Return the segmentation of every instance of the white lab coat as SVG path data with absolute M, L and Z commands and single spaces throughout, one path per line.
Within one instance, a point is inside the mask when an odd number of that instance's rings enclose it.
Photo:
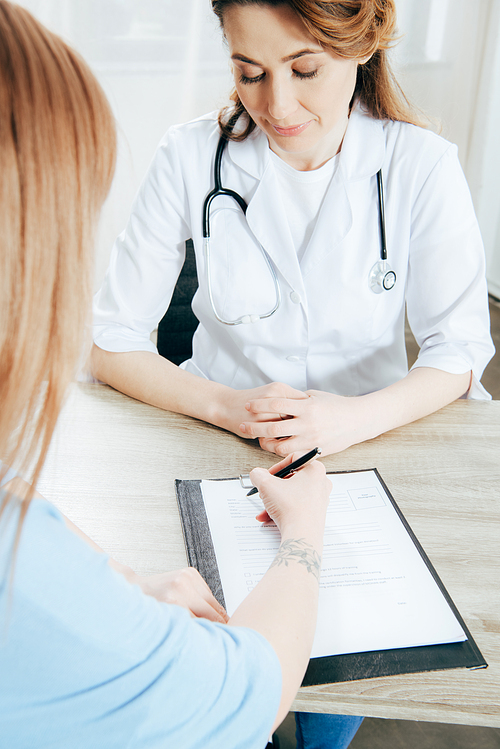
M 283 300 L 274 316 L 253 324 L 227 326 L 216 320 L 208 299 L 202 232 L 202 207 L 205 196 L 213 186 L 213 162 L 219 135 L 215 114 L 170 129 L 161 144 L 136 199 L 128 225 L 115 244 L 106 278 L 94 301 L 95 344 L 108 351 L 156 350 L 149 337 L 168 307 L 183 262 L 185 240 L 193 237 L 200 285 L 192 304 L 200 324 L 193 340 L 193 357 L 181 366 L 198 375 L 240 389 L 279 380 L 301 390 L 312 388 L 345 395 L 364 394 L 390 385 L 407 374 L 404 328 L 405 301 L 410 324 L 421 350 L 416 366 L 434 367 L 452 373 L 475 372 L 470 397 L 489 398 L 478 380 L 494 352 L 490 336 L 483 247 L 469 192 L 459 164 L 456 147 L 429 131 L 404 123 L 376 121 L 356 107 L 350 117 L 337 168 L 327 192 L 310 241 L 299 265 L 265 136 L 259 129 L 242 143 L 230 142 L 222 159 L 222 184 L 240 193 L 248 203 L 246 218 L 230 198 L 216 198 L 211 216 L 212 289 L 218 313 L 226 319 L 267 312 L 275 304 L 274 284 L 258 245 L 265 247 L 277 271 Z M 376 174 L 382 167 L 385 183 L 388 258 L 399 279 L 392 291 L 375 294 L 368 284 L 370 270 L 380 256 L 380 242 Z

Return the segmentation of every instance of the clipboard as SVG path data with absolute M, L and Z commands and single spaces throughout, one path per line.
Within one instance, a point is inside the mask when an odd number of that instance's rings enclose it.
M 487 664 L 465 623 L 433 566 L 377 470 L 371 469 L 375 472 L 387 496 L 445 599 L 466 635 L 466 639 L 461 642 L 363 652 L 311 658 L 301 686 L 308 686 L 357 680 L 401 674 L 461 668 L 475 669 L 486 668 Z M 189 565 L 195 567 L 208 584 L 215 598 L 225 607 L 224 595 L 201 488 L 201 480 L 175 480 L 175 487 Z M 242 486 L 246 487 L 244 476 L 239 476 Z M 331 473 L 355 473 L 355 471 L 329 472 Z M 229 479 L 215 479 L 222 481 Z

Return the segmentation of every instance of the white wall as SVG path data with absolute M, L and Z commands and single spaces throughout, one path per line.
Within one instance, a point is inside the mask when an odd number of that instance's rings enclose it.
M 473 195 L 485 245 L 488 271 L 488 282 L 490 293 L 500 300 L 500 63 L 500 1 L 492 0 L 489 4 L 485 27 L 481 74 L 477 90 L 476 113 L 470 134 L 470 145 L 467 164 L 467 174 Z
M 223 48 L 216 18 L 211 11 L 209 0 L 20 0 L 20 4 L 28 9 L 50 28 L 61 35 L 82 53 L 99 79 L 112 105 L 119 128 L 119 144 L 117 169 L 112 189 L 103 211 L 98 241 L 95 286 L 99 286 L 107 266 L 112 245 L 117 234 L 124 228 L 133 198 L 162 136 L 172 124 L 183 122 L 224 105 L 231 85 L 227 56 Z
M 413 101 L 425 111 L 438 119 L 436 130 L 458 145 L 460 159 L 469 183 L 485 245 L 489 291 L 500 299 L 500 9 L 500 0 L 396 0 L 401 30 L 406 33 L 394 55 L 404 89 Z

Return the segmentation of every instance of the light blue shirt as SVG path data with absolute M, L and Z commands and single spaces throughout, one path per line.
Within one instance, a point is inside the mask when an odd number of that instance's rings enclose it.
M 26 517 L 16 557 L 12 588 L 6 571 L 19 515 L 19 501 L 11 500 L 0 522 L 0 746 L 10 749 L 137 749 L 141 748 L 216 749 L 265 747 L 281 696 L 281 672 L 276 653 L 262 636 L 250 629 L 230 627 L 192 618 L 184 608 L 157 602 L 108 566 L 106 555 L 97 553 L 68 529 L 56 507 L 43 500 L 33 500 Z

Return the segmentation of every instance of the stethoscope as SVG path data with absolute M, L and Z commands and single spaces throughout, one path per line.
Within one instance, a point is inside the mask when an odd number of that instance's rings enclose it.
M 211 306 L 217 320 L 224 324 L 233 326 L 235 325 L 253 323 L 271 317 L 279 308 L 281 301 L 281 292 L 279 282 L 273 265 L 265 249 L 260 245 L 261 251 L 268 267 L 275 286 L 275 303 L 271 310 L 259 315 L 247 314 L 233 320 L 226 320 L 219 315 L 214 302 L 211 283 L 210 254 L 210 208 L 214 199 L 220 196 L 227 196 L 233 199 L 239 206 L 245 216 L 248 207 L 246 202 L 237 192 L 223 187 L 221 181 L 221 164 L 223 152 L 228 140 L 225 135 L 221 135 L 217 147 L 214 165 L 214 189 L 210 191 L 205 199 L 203 209 L 203 228 L 204 248 L 208 293 Z
M 232 198 L 238 205 L 245 216 L 248 207 L 246 201 L 236 192 L 222 186 L 221 177 L 221 165 L 223 153 L 227 143 L 227 137 L 223 134 L 220 138 L 217 146 L 214 165 L 214 187 L 206 196 L 203 207 L 203 228 L 204 248 L 208 294 L 212 309 L 217 320 L 226 325 L 235 325 L 253 323 L 271 317 L 277 310 L 281 303 L 281 292 L 277 275 L 270 258 L 261 244 L 260 249 L 268 267 L 275 287 L 275 303 L 271 310 L 261 314 L 247 314 L 233 320 L 226 320 L 218 314 L 213 297 L 211 281 L 210 254 L 210 210 L 212 202 L 218 197 L 225 196 Z M 380 169 L 377 173 L 377 185 L 379 212 L 380 236 L 380 258 L 371 269 L 369 276 L 369 283 L 373 292 L 378 294 L 392 289 L 396 282 L 396 275 L 387 261 L 387 253 L 385 223 L 385 208 L 382 173 Z

